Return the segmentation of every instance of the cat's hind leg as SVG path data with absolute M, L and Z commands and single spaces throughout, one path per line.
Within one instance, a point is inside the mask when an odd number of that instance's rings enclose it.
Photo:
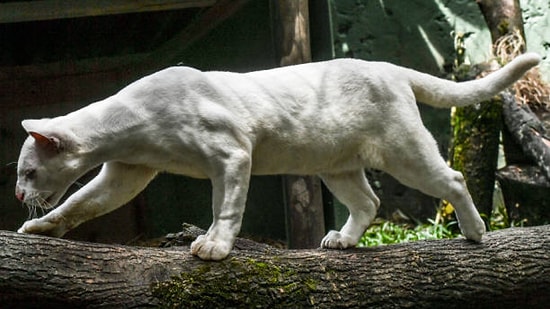
M 323 239 L 321 243 L 321 247 L 326 248 L 343 249 L 355 246 L 376 215 L 380 202 L 370 186 L 365 176 L 364 171 L 361 169 L 356 171 L 334 174 L 325 174 L 321 175 L 323 182 L 339 201 L 346 205 L 350 213 L 347 221 L 340 231 L 330 231 Z
M 103 165 L 101 170 L 98 175 L 83 187 L 68 198 L 64 203 L 41 218 L 33 219 L 25 222 L 18 232 L 23 233 L 41 234 L 60 237 L 68 231 L 84 222 L 110 212 L 123 205 L 134 197 L 146 187 L 149 182 L 153 179 L 157 171 L 143 166 L 133 165 L 129 165 L 117 162 L 108 162 Z
M 476 241 L 480 241 L 486 229 L 485 225 L 478 212 L 468 191 L 463 175 L 449 167 L 439 153 L 434 139 L 426 129 L 416 130 L 411 130 L 415 134 L 410 134 L 406 143 L 393 143 L 407 146 L 408 148 L 394 149 L 387 152 L 386 165 L 382 169 L 390 174 L 402 183 L 412 188 L 417 189 L 426 194 L 449 201 L 454 206 L 461 231 L 466 238 Z

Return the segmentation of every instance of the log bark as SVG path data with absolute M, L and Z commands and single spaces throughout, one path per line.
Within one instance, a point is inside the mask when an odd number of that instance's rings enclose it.
M 550 222 L 550 215 L 547 210 L 550 205 L 548 198 L 550 190 L 550 138 L 545 123 L 541 121 L 537 115 L 533 113 L 527 104 L 519 105 L 511 94 L 503 92 L 503 118 L 510 136 L 506 141 L 513 143 L 513 147 L 508 146 L 508 149 L 520 149 L 513 157 L 508 150 L 506 158 L 507 166 L 498 171 L 497 178 L 501 186 L 509 220 L 527 225 L 538 225 Z
M 426 308 L 544 308 L 550 301 L 550 226 L 533 227 L 503 230 L 489 233 L 480 245 L 463 239 L 424 241 L 405 244 L 339 251 L 325 250 L 282 250 L 240 239 L 229 258 L 220 262 L 204 262 L 189 254 L 187 247 L 156 248 L 144 248 L 87 243 L 0 231 L 0 308 L 64 307 L 94 308 L 99 307 L 116 308 L 157 306 L 169 308 L 265 307 L 313 307 L 317 308 L 350 307 L 393 308 L 403 307 Z
M 539 167 L 543 175 L 550 181 L 550 138 L 544 123 L 540 121 L 536 114 L 531 111 L 528 105 L 519 105 L 511 94 L 505 93 L 503 96 L 503 116 L 506 126 L 511 134 L 514 141 L 519 144 L 523 152 L 535 165 Z
M 547 196 L 550 192 L 550 182 L 541 172 L 539 167 L 532 165 L 509 165 L 497 171 L 497 178 L 501 187 L 507 214 L 508 220 L 511 224 L 521 224 L 525 226 L 541 225 L 550 223 L 550 213 L 547 211 L 550 207 L 550 201 Z

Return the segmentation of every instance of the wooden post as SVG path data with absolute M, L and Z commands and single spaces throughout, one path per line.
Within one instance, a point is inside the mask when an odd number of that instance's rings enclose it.
M 321 181 L 315 176 L 283 176 L 287 218 L 287 224 L 288 244 L 290 248 L 315 248 L 319 246 L 321 240 L 325 233 L 325 227 L 322 198 Z M 308 0 L 281 0 L 273 2 L 275 33 L 278 63 L 282 66 L 311 62 L 311 56 L 309 30 Z

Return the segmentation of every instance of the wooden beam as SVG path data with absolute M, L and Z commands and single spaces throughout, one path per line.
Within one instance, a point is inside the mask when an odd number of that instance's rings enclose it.
M 150 53 L 127 55 L 89 59 L 77 60 L 73 62 L 61 62 L 9 67 L 0 67 L 0 108 L 4 109 L 15 106 L 44 105 L 68 102 L 88 102 L 110 95 L 137 78 L 162 68 L 176 63 L 180 52 L 241 9 L 249 0 L 219 0 L 202 14 L 194 22 L 187 26 L 170 40 Z M 0 114 L 0 124 L 3 119 Z
M 169 61 L 178 61 L 179 57 L 177 51 L 184 50 L 185 47 L 189 46 L 236 13 L 246 4 L 252 0 L 218 0 L 214 5 L 198 15 L 198 17 L 195 21 L 191 23 L 177 35 L 158 49 L 151 55 L 153 58 L 164 57 L 164 62 Z M 161 55 L 171 55 L 169 56 L 163 56 Z
M 44 0 L 40 1 L 33 1 L 0 3 L 0 23 L 9 23 L 60 19 L 108 15 L 158 11 L 175 10 L 196 7 L 204 7 L 211 6 L 216 3 L 216 0 L 81 0 L 77 1 L 71 0 Z

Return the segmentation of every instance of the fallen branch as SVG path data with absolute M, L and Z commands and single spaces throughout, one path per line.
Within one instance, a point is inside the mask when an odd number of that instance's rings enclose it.
M 523 307 L 543 307 L 550 303 L 550 225 L 490 232 L 480 245 L 462 239 L 414 242 L 406 244 L 340 251 L 318 250 L 282 250 L 240 239 L 229 258 L 221 262 L 204 262 L 190 255 L 187 247 L 155 248 L 141 248 L 80 242 L 0 231 L 0 307 L 23 308 L 44 306 L 93 307 L 143 307 L 152 306 L 179 307 L 318 307 L 361 307 L 384 308 L 408 307 L 423 308 L 446 307 L 512 308 Z
M 550 138 L 547 133 L 544 125 L 526 104 L 519 106 L 513 96 L 509 93 L 503 93 L 503 117 L 506 125 L 516 143 L 520 145 L 524 154 L 538 166 L 545 177 L 550 181 Z

